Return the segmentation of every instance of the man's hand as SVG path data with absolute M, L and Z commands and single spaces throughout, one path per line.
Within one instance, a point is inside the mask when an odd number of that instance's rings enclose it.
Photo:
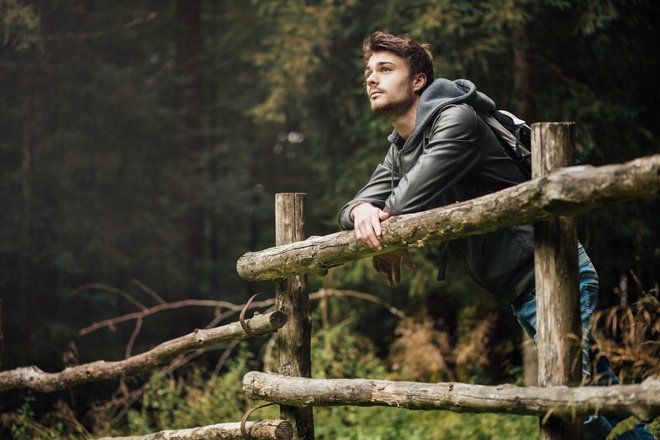
M 354 222 L 355 237 L 363 241 L 373 249 L 378 250 L 382 250 L 382 245 L 379 240 L 379 237 L 382 237 L 382 231 L 380 223 L 390 217 L 390 214 L 368 203 L 361 203 L 352 209 L 350 215 Z
M 374 256 L 372 262 L 375 270 L 384 275 L 388 286 L 396 285 L 400 283 L 401 277 L 401 260 L 410 269 L 415 269 L 415 266 L 406 248 L 402 250 L 398 250 L 390 253 Z

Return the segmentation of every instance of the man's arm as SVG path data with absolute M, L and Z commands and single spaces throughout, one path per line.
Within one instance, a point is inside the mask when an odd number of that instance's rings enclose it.
M 385 206 L 385 202 L 391 193 L 392 187 L 392 178 L 394 175 L 394 187 L 399 183 L 398 170 L 394 166 L 392 158 L 394 153 L 394 146 L 392 146 L 388 152 L 382 164 L 377 166 L 368 183 L 356 194 L 352 200 L 342 207 L 339 216 L 339 224 L 342 229 L 346 230 L 354 228 L 354 214 L 353 210 L 359 205 L 366 203 L 373 207 L 381 209 Z

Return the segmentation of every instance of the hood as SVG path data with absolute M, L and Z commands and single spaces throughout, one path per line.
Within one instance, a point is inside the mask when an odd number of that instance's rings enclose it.
M 477 111 L 491 111 L 496 109 L 495 104 L 493 100 L 483 93 L 476 90 L 476 86 L 470 81 L 465 79 L 449 80 L 442 78 L 438 78 L 425 89 L 420 98 L 416 115 L 416 125 L 414 131 L 404 144 L 404 148 L 409 145 L 416 145 L 422 136 L 427 125 L 433 121 L 440 110 L 448 105 L 453 104 L 466 103 L 470 105 Z M 390 141 L 398 137 L 397 133 L 393 131 Z

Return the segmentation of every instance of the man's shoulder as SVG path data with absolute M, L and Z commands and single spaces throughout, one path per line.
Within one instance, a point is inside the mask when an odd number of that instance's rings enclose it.
M 456 104 L 451 104 L 441 109 L 435 117 L 431 125 L 433 130 L 434 131 L 448 125 L 460 127 L 466 129 L 475 129 L 478 116 L 473 107 L 466 103 L 458 103 Z
M 474 119 L 477 114 L 473 107 L 469 104 L 465 103 L 457 103 L 455 104 L 450 104 L 442 108 L 438 113 L 435 119 L 442 117 L 457 117 L 470 119 Z

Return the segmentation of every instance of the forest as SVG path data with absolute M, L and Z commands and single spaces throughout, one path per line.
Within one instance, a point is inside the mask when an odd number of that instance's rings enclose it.
M 432 46 L 436 77 L 469 79 L 504 108 L 529 121 L 574 121 L 577 125 L 577 155 L 581 163 L 602 166 L 660 153 L 659 29 L 660 3 L 655 0 L 210 0 L 95 0 L 0 0 L 0 266 L 0 371 L 33 365 L 50 372 L 97 360 L 120 360 L 191 331 L 236 320 L 236 309 L 259 291 L 261 302 L 273 296 L 273 282 L 247 283 L 235 271 L 239 256 L 275 245 L 275 193 L 307 193 L 306 236 L 320 236 L 338 231 L 337 213 L 365 182 L 386 153 L 391 126 L 387 118 L 372 113 L 363 87 L 362 41 L 374 30 L 409 35 Z M 528 383 L 530 341 L 524 337 L 508 305 L 482 290 L 449 261 L 445 282 L 435 281 L 440 250 L 430 245 L 413 253 L 416 271 L 405 270 L 402 284 L 389 288 L 366 259 L 334 268 L 325 276 L 309 276 L 308 287 L 312 301 L 312 377 L 400 379 L 431 382 L 454 381 L 479 384 Z M 268 336 L 182 357 L 161 370 L 127 379 L 83 384 L 55 394 L 13 389 L 0 397 L 0 438 L 78 438 L 138 434 L 238 420 L 254 404 L 241 393 L 241 377 L 249 370 L 268 370 L 270 350 Z M 579 237 L 599 273 L 599 306 L 592 323 L 600 345 L 624 383 L 637 383 L 660 372 L 658 201 L 639 201 L 608 205 L 577 217 Z M 536 438 L 537 417 L 420 412 L 389 409 L 336 407 L 314 409 L 318 439 Z M 650 426 L 657 437 L 660 420 Z

